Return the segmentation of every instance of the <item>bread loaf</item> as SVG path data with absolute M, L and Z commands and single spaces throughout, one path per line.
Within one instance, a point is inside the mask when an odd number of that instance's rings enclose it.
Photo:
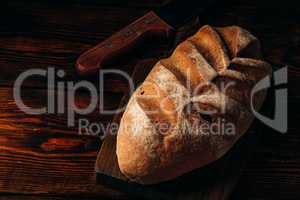
M 178 45 L 170 57 L 159 61 L 154 67 L 140 87 L 135 91 L 130 100 L 123 115 L 117 137 L 117 157 L 121 172 L 132 181 L 142 184 L 152 184 L 173 179 L 183 174 L 212 162 L 224 155 L 245 132 L 249 127 L 254 117 L 251 111 L 250 98 L 251 89 L 262 78 L 271 74 L 271 66 L 260 59 L 260 45 L 258 40 L 246 30 L 236 26 L 221 28 L 214 28 L 210 26 L 204 26 L 197 33 Z M 256 109 L 260 107 L 265 97 L 265 90 L 256 94 L 252 100 Z

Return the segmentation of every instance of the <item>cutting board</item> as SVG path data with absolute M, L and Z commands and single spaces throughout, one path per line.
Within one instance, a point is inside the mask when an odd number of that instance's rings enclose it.
M 126 192 L 135 196 L 147 199 L 204 199 L 202 200 L 214 199 L 219 200 L 228 198 L 238 181 L 242 169 L 249 154 L 250 145 L 253 147 L 258 140 L 259 132 L 259 122 L 254 122 L 252 126 L 242 139 L 238 141 L 232 149 L 224 156 L 220 159 L 206 166 L 179 177 L 175 180 L 154 185 L 148 186 L 140 185 L 129 181 L 120 171 L 116 155 L 116 135 L 106 134 L 107 135 L 104 140 L 97 158 L 95 169 L 97 176 L 97 183 Z M 138 66 L 134 70 L 132 75 L 133 79 L 136 84 L 142 82 L 153 66 L 153 62 L 151 61 Z M 122 115 L 122 113 L 114 115 L 113 123 L 119 123 Z M 124 96 L 121 101 L 120 106 L 126 105 L 129 98 L 128 96 Z

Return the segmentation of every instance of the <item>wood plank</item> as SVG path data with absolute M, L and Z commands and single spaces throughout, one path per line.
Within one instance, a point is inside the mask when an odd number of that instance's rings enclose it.
M 3 3 L 0 9 L 0 41 L 0 85 L 11 87 L 18 74 L 27 69 L 34 67 L 45 68 L 49 65 L 54 65 L 67 71 L 67 80 L 78 79 L 73 68 L 74 59 L 82 52 L 105 38 L 142 13 L 150 7 L 160 4 L 159 0 L 143 1 L 131 0 L 126 2 L 117 0 L 116 3 L 107 0 L 101 1 L 88 0 L 84 2 L 80 0 L 64 1 L 25 1 L 16 0 Z M 62 195 L 61 199 L 72 199 L 76 197 L 77 190 L 83 194 L 83 198 L 99 199 L 106 195 L 118 198 L 122 196 L 117 192 L 105 189 L 94 189 L 95 185 L 91 183 L 93 175 L 93 161 L 96 157 L 96 152 L 100 142 L 87 138 L 81 139 L 75 135 L 76 131 L 69 134 L 63 127 L 63 117 L 43 116 L 38 123 L 27 122 L 38 118 L 31 116 L 23 116 L 15 108 L 11 107 L 11 99 L 4 97 L 8 94 L 0 91 L 2 99 L 0 113 L 5 112 L 1 119 L 1 128 L 8 124 L 0 140 L 0 144 L 5 144 L 5 155 L 1 161 L 1 192 L 7 192 L 37 194 L 57 191 Z M 285 199 L 299 199 L 298 193 L 299 183 L 299 129 L 297 124 L 299 117 L 298 99 L 289 97 L 289 114 L 293 129 L 286 135 L 282 136 L 268 132 L 262 135 L 262 144 L 255 147 L 255 151 L 244 171 L 236 191 L 237 199 L 252 198 L 272 199 L 281 197 Z M 229 25 L 236 24 L 248 29 L 261 39 L 264 53 L 268 60 L 277 63 L 286 63 L 296 67 L 300 66 L 299 52 L 300 42 L 299 36 L 300 30 L 297 18 L 299 7 L 280 2 L 273 2 L 233 0 L 217 8 L 215 12 L 211 12 L 209 19 L 202 22 L 214 25 Z M 59 159 L 58 163 L 79 163 L 72 171 L 72 167 L 68 168 L 66 175 L 55 164 L 55 159 L 51 157 L 52 153 L 63 159 L 63 152 L 76 154 L 78 158 L 68 157 L 62 162 Z M 295 79 L 289 85 L 289 96 L 291 92 L 296 96 L 298 92 L 297 85 L 299 77 L 291 76 L 288 80 Z M 40 80 L 36 82 L 26 83 L 30 87 L 36 87 L 45 88 L 45 80 Z M 51 199 L 51 197 L 39 196 L 23 196 L 18 195 L 15 199 L 42 198 Z M 125 91 L 126 86 L 119 82 L 112 89 L 123 87 L 121 91 Z M 37 170 L 30 169 L 30 164 L 35 169 L 42 165 L 41 173 L 36 173 Z M 14 130 L 19 126 L 25 127 L 29 131 Z M 14 198 L 1 194 L 2 199 Z M 22 157 L 24 153 L 29 157 L 24 161 Z M 58 170 L 57 179 L 51 177 Z M 34 133 L 34 128 L 38 127 L 40 131 Z M 13 161 L 8 161 L 11 157 L 18 158 Z M 89 155 L 78 155 L 78 151 Z M 34 159 L 37 151 L 39 160 Z M 78 173 L 84 174 L 80 179 Z M 85 105 L 88 98 L 82 101 Z M 80 170 L 80 166 L 87 171 Z M 96 119 L 96 115 L 90 118 Z M 87 150 L 82 146 L 88 146 Z M 19 146 L 21 151 L 16 150 Z
M 85 118 L 93 122 L 101 122 L 105 124 L 109 123 L 112 119 L 112 115 L 102 115 L 100 109 L 100 103 L 95 110 L 87 116 L 75 115 L 75 127 L 68 127 L 68 119 L 67 106 L 63 114 L 50 114 L 34 115 L 26 114 L 20 110 L 13 97 L 13 88 L 2 88 L 0 90 L 0 131 L 14 131 L 16 135 L 22 133 L 54 132 L 64 134 L 74 134 L 78 135 L 78 118 Z M 27 107 L 39 108 L 47 106 L 47 96 L 49 91 L 45 89 L 22 89 L 22 100 Z M 103 104 L 103 109 L 115 109 L 118 107 L 121 96 L 122 98 L 122 93 L 118 93 L 104 92 L 105 97 Z M 82 91 L 77 93 L 74 102 L 77 107 L 85 108 L 89 104 L 90 100 L 89 93 Z M 54 94 L 56 98 L 57 93 Z
M 93 170 L 95 157 L 97 152 L 95 151 L 91 152 L 87 151 L 80 153 L 74 154 L 43 153 L 32 155 L 28 153 L 14 150 L 5 150 L 1 148 L 0 175 L 1 180 L 0 191 L 3 192 L 29 194 L 46 194 L 50 193 L 57 194 L 68 194 L 73 193 L 94 195 L 101 194 L 111 196 L 117 196 L 122 194 L 99 185 L 96 185 Z
M 80 80 L 84 78 L 77 76 L 74 65 L 76 59 L 80 54 L 103 40 L 113 33 L 143 14 L 152 6 L 151 1 L 144 6 L 134 1 L 129 1 L 127 6 L 117 6 L 97 4 L 80 4 L 68 2 L 55 3 L 47 1 L 31 2 L 29 7 L 26 2 L 16 0 L 4 4 L 1 8 L 0 29 L 0 67 L 0 85 L 8 86 L 12 86 L 18 75 L 28 69 L 37 68 L 46 69 L 51 66 L 61 69 L 66 70 L 66 76 L 61 80 Z M 47 84 L 44 78 L 35 79 L 24 82 L 28 87 L 37 86 L 45 88 Z M 121 63 L 121 68 L 127 70 L 128 66 Z M 121 87 L 110 87 L 116 90 Z M 98 82 L 94 81 L 95 85 Z M 9 18 L 11 20 L 4 20 Z
M 91 194 L 101 194 L 104 196 L 123 196 L 117 192 L 95 184 L 95 176 L 93 171 L 95 159 L 98 151 L 101 145 L 101 140 L 97 137 L 86 136 L 78 135 L 78 131 L 76 127 L 72 128 L 67 128 L 67 115 L 28 115 L 19 110 L 14 101 L 12 95 L 12 88 L 2 88 L 0 90 L 0 175 L 0 192 L 12 193 L 35 194 L 53 193 L 58 194 L 78 193 Z M 25 89 L 23 92 L 25 105 L 39 107 L 45 105 L 47 91 L 43 89 Z M 111 121 L 110 116 L 105 116 L 101 117 L 99 113 L 92 113 L 88 119 L 97 121 L 101 120 L 103 123 Z M 117 95 L 107 94 L 109 104 L 104 105 L 107 108 L 119 105 Z M 88 102 L 88 95 L 81 92 L 79 96 L 76 100 L 76 105 L 85 106 Z
M 42 36 L 47 37 L 50 39 L 63 39 L 87 42 L 98 42 L 97 40 L 105 38 L 145 12 L 145 9 L 149 9 L 150 6 L 139 7 L 138 9 L 133 6 L 112 6 L 81 4 L 63 1 L 59 2 L 41 1 L 31 1 L 29 6 L 25 1 L 15 0 L 3 4 L 1 15 L 10 17 L 10 20 L 1 20 L 1 35 L 12 36 Z

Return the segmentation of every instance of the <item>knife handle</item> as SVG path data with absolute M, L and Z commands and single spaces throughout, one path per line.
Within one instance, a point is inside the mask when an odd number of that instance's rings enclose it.
M 102 67 L 103 63 L 108 61 L 129 51 L 138 44 L 146 40 L 150 37 L 154 35 L 159 37 L 168 38 L 172 36 L 174 29 L 160 18 L 152 11 L 150 11 L 142 17 L 132 23 L 123 29 L 116 33 L 106 40 L 93 48 L 84 53 L 77 59 L 76 63 L 76 67 L 79 74 L 84 75 L 89 75 L 94 73 L 98 71 Z

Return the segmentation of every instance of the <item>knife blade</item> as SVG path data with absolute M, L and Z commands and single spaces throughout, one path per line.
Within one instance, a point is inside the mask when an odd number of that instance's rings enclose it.
M 103 63 L 132 50 L 136 45 L 143 42 L 147 42 L 147 38 L 155 36 L 167 39 L 171 39 L 176 30 L 188 23 L 209 8 L 215 0 L 175 0 L 158 9 L 150 11 L 132 23 L 91 49 L 82 54 L 76 61 L 76 68 L 79 74 L 84 75 L 90 75 L 95 73 L 102 67 Z

